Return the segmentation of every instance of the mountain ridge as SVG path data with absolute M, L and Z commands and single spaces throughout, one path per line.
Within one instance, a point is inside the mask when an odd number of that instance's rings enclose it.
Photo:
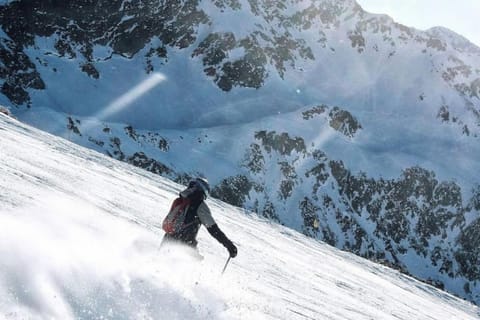
M 51 34 L 57 29 L 59 36 L 51 38 L 51 48 L 47 49 L 46 54 L 59 54 L 62 59 L 77 61 L 82 72 L 92 78 L 94 84 L 100 76 L 110 78 L 112 71 L 107 71 L 102 65 L 118 55 L 132 58 L 140 52 L 135 43 L 144 39 L 145 47 L 142 53 L 144 57 L 140 60 L 146 73 L 166 69 L 167 74 L 182 72 L 176 76 L 181 77 L 197 92 L 196 96 L 204 109 L 222 114 L 221 110 L 229 101 L 238 102 L 237 106 L 246 107 L 238 95 L 247 95 L 252 97 L 250 103 L 255 103 L 256 109 L 265 109 L 271 114 L 272 109 L 261 103 L 254 102 L 260 98 L 257 90 L 269 85 L 282 85 L 286 88 L 290 87 L 288 95 L 283 94 L 277 102 L 277 107 L 289 109 L 293 107 L 282 103 L 282 99 L 291 99 L 294 104 L 306 99 L 310 102 L 304 104 L 321 103 L 351 105 L 353 101 L 343 102 L 340 94 L 346 90 L 342 87 L 321 96 L 311 90 L 307 92 L 302 91 L 301 82 L 284 78 L 300 70 L 304 77 L 314 86 L 317 82 L 310 76 L 306 76 L 305 71 L 320 60 L 330 57 L 325 51 L 333 50 L 350 51 L 349 47 L 361 54 L 366 50 L 381 50 L 382 55 L 390 58 L 395 56 L 396 40 L 400 43 L 413 40 L 425 44 L 425 50 L 446 50 L 446 43 L 428 34 L 397 24 L 388 17 L 372 18 L 353 1 L 347 2 L 335 2 L 323 1 L 315 5 L 307 1 L 303 2 L 306 8 L 288 16 L 288 9 L 297 8 L 289 2 L 279 2 L 275 10 L 267 10 L 266 3 L 251 1 L 232 1 L 229 5 L 242 4 L 242 8 L 253 8 L 253 15 L 262 21 L 263 25 L 250 23 L 236 31 L 241 33 L 235 36 L 234 27 L 216 16 L 226 15 L 230 17 L 223 8 L 228 6 L 223 2 L 215 2 L 212 6 L 219 12 L 213 15 L 220 23 L 208 28 L 208 17 L 201 7 L 208 2 L 188 1 L 182 8 L 183 15 L 188 16 L 192 15 L 197 17 L 189 23 L 199 24 L 199 30 L 195 31 L 187 25 L 178 26 L 179 40 L 175 40 L 175 33 L 168 37 L 169 24 L 179 20 L 168 20 L 171 14 L 165 14 L 163 25 L 154 22 L 152 13 L 146 16 L 138 16 L 136 21 L 128 22 L 136 17 L 131 15 L 129 20 L 121 19 L 126 13 L 119 11 L 118 26 L 114 24 L 109 28 L 102 19 L 91 30 L 73 24 L 55 27 L 55 22 L 50 26 L 48 18 L 57 11 L 69 13 L 68 8 L 50 9 L 49 4 L 30 4 L 26 8 L 20 7 L 20 1 L 16 5 L 5 6 L 1 18 L 3 29 L 8 31 L 18 44 L 16 53 L 21 55 L 21 46 L 31 46 L 34 42 L 36 27 L 40 36 Z M 25 81 L 12 79 L 4 84 L 4 94 L 10 92 L 10 97 L 14 102 L 22 104 L 28 101 L 29 95 L 22 87 L 22 83 L 35 89 L 42 89 L 45 85 L 38 71 L 31 71 Z M 149 5 L 158 10 L 162 10 L 155 6 L 156 1 L 149 1 L 145 6 L 136 9 L 122 8 L 125 4 L 121 1 L 117 1 L 110 5 L 104 4 L 93 6 L 84 5 L 80 2 L 73 7 L 86 13 L 79 21 L 84 25 L 91 19 L 95 20 L 105 10 L 132 10 L 133 13 L 142 14 Z M 213 97 L 222 95 L 220 94 L 212 95 L 212 90 L 205 85 L 198 87 L 204 78 L 214 82 L 217 87 L 229 91 L 228 100 L 216 98 L 209 104 L 209 100 L 197 93 L 203 92 Z M 170 59 L 176 59 L 175 50 L 187 50 L 188 59 L 178 62 L 188 65 L 192 72 L 176 67 L 169 71 L 168 48 L 173 51 Z M 23 16 L 28 19 L 38 20 L 38 27 L 9 22 L 8 17 L 13 14 Z M 189 114 L 181 109 L 190 106 L 193 101 L 179 100 L 180 103 L 174 103 L 179 119 Z M 73 114 L 80 112 L 86 115 L 82 109 L 89 108 L 77 106 L 73 110 L 69 105 L 73 102 L 66 100 L 61 102 L 64 108 L 71 109 Z M 136 107 L 152 116 L 159 113 L 142 105 L 152 103 L 150 98 Z M 475 95 L 476 86 L 469 83 L 463 84 L 457 89 Z M 44 55 L 37 55 L 35 64 L 48 66 L 49 62 Z M 457 65 L 446 75 L 455 80 L 457 69 L 464 68 L 458 60 Z M 368 32 L 370 39 L 373 35 L 378 39 L 368 40 L 372 43 L 367 46 L 361 32 Z M 112 39 L 102 39 L 103 31 L 113 29 Z M 140 30 L 133 32 L 139 28 L 147 33 L 132 43 L 133 39 Z M 167 101 L 163 99 L 156 103 L 171 111 Z M 203 77 L 196 77 L 191 81 L 187 80 L 197 72 L 204 73 Z M 33 13 L 37 5 L 46 8 L 36 15 Z M 97 90 L 86 81 L 84 90 Z M 102 55 L 108 60 L 95 60 L 96 54 Z M 337 64 L 348 62 L 336 56 Z M 176 97 L 172 95 L 167 97 L 172 105 Z M 350 72 L 357 72 L 358 67 L 356 62 Z M 233 13 L 238 14 L 241 9 L 229 9 Z M 18 63 L 24 71 L 29 65 Z M 341 35 L 334 30 L 342 25 Z M 223 122 L 231 115 L 224 113 Z M 78 44 L 78 52 L 73 48 L 74 43 Z M 258 89 L 253 92 L 242 87 Z M 158 31 L 160 38 L 151 35 Z M 328 70 L 324 68 L 319 70 L 320 74 Z M 161 117 L 157 117 L 157 123 L 162 123 Z M 284 19 L 281 9 L 287 12 Z M 251 108 L 245 110 L 244 113 L 255 110 Z M 42 104 L 53 102 L 46 99 Z M 107 44 L 104 50 L 98 47 Z M 313 45 L 320 47 L 312 51 Z M 133 123 L 137 127 L 141 127 L 140 123 Z M 156 97 L 164 95 L 157 92 Z M 269 43 L 274 44 L 276 48 L 271 47 Z M 190 116 L 184 119 L 196 119 Z M 163 127 L 169 123 L 163 121 Z M 314 24 L 319 31 L 314 31 Z M 112 68 L 119 68 L 113 63 Z M 337 101 L 330 101 L 333 96 Z M 117 65 L 123 61 L 118 59 Z M 216 124 L 218 119 L 211 121 Z M 48 10 L 54 10 L 49 15 Z M 313 70 L 309 73 L 319 73 Z M 173 8 L 168 7 L 165 12 Z M 391 35 L 395 34 L 395 41 Z M 67 40 L 71 39 L 72 45 Z

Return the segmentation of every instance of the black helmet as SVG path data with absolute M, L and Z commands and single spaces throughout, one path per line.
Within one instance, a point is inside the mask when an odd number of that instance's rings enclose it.
M 207 179 L 205 178 L 199 177 L 194 179 L 189 182 L 188 188 L 195 188 L 204 193 L 205 199 L 210 193 L 210 187 Z

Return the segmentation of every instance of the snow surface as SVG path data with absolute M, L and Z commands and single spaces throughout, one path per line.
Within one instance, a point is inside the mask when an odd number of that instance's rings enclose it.
M 397 272 L 308 238 L 291 230 L 268 222 L 252 214 L 212 199 L 208 203 L 219 225 L 239 248 L 239 256 L 230 262 L 225 274 L 220 275 L 228 254 L 226 250 L 202 229 L 199 236 L 199 250 L 204 257 L 202 261 L 193 260 L 186 248 L 158 249 L 163 233 L 159 227 L 161 221 L 181 186 L 169 181 L 20 123 L 0 113 L 0 257 L 0 317 L 4 319 L 353 319 L 479 319 L 480 310 L 475 306 Z

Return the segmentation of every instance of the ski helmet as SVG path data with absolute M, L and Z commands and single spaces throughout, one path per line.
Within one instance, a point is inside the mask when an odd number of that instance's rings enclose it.
M 210 193 L 210 187 L 207 179 L 206 178 L 198 177 L 193 180 L 191 180 L 188 186 L 190 188 L 196 188 L 202 192 L 204 193 L 205 199 Z

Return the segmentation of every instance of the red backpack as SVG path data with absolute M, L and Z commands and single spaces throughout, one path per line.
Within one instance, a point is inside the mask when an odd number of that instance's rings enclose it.
M 162 223 L 162 227 L 164 231 L 168 234 L 174 234 L 182 230 L 186 214 L 188 210 L 190 204 L 190 200 L 186 198 L 178 197 L 180 198 L 175 199 L 173 203 L 169 212 Z

